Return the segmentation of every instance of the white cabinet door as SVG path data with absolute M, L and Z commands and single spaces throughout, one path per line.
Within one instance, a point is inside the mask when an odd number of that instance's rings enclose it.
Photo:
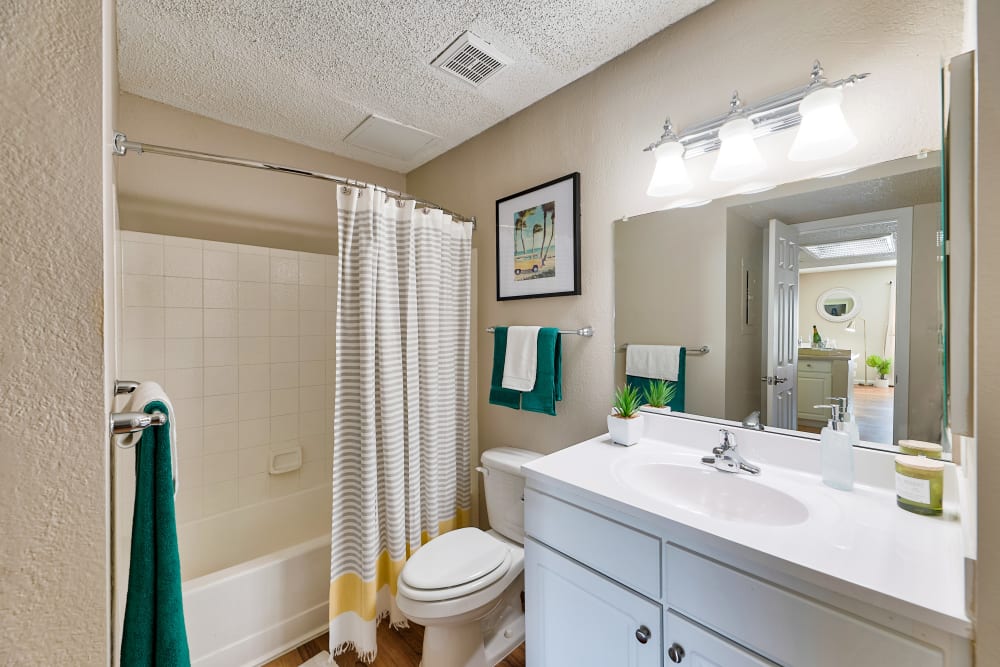
M 525 548 L 526 652 L 527 664 L 548 667 L 660 667 L 663 644 L 660 634 L 662 611 L 659 605 L 601 576 L 568 558 L 528 538 Z
M 824 422 L 830 420 L 830 409 L 818 409 L 813 406 L 830 404 L 829 398 L 832 394 L 832 377 L 830 373 L 807 371 L 800 368 L 798 375 L 798 413 L 799 419 L 803 419 Z
M 664 665 L 680 664 L 695 667 L 774 667 L 775 663 L 770 662 L 706 629 L 673 611 L 668 611 L 665 620 L 664 643 Z

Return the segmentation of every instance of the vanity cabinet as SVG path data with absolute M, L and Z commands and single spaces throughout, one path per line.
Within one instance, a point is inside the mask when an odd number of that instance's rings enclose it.
M 556 552 L 532 540 L 527 540 L 525 546 L 526 562 L 525 579 L 531 582 L 530 593 L 526 592 L 527 620 L 530 625 L 528 632 L 531 638 L 526 645 L 527 663 L 534 665 L 613 665 L 617 667 L 660 667 L 662 647 L 662 609 L 660 605 Z
M 891 665 L 914 667 L 957 667 L 963 660 L 949 660 L 946 649 L 899 630 L 914 627 L 897 621 L 891 629 L 860 617 L 855 606 L 845 610 L 800 592 L 800 587 L 768 580 L 753 572 L 753 564 L 720 560 L 702 553 L 698 541 L 646 526 L 604 508 L 573 503 L 532 486 L 531 480 L 525 494 L 525 577 L 527 662 L 534 665 L 586 667 L 691 664 L 701 667 L 758 667 L 777 665 L 820 667 L 884 667 Z
M 830 410 L 813 407 L 829 403 L 829 397 L 833 396 L 833 379 L 831 361 L 799 361 L 797 380 L 798 401 L 797 414 L 799 421 L 810 421 L 823 422 L 829 419 Z
M 852 380 L 850 376 L 850 350 L 816 350 L 809 348 L 800 348 L 797 367 L 797 420 L 813 426 L 824 426 L 830 417 L 829 409 L 818 409 L 813 406 L 830 403 L 830 397 L 848 397 Z

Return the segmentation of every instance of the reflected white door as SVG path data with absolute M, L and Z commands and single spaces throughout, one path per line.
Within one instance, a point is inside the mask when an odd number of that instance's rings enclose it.
M 798 353 L 797 341 L 799 297 L 799 255 L 798 230 L 773 218 L 769 223 L 764 252 L 766 283 L 764 290 L 764 327 L 762 366 L 762 400 L 763 424 L 793 430 L 797 429 L 797 397 L 796 380 Z

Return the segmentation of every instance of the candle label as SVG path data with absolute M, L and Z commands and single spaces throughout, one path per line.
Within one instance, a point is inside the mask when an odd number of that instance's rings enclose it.
M 931 501 L 930 486 L 930 481 L 912 478 L 904 475 L 897 472 L 895 475 L 896 479 L 896 488 L 897 494 L 900 498 L 925 505 L 929 505 Z

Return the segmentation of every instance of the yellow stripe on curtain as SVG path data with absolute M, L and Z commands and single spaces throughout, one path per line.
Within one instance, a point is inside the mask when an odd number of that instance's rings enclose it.
M 406 558 L 395 560 L 391 559 L 388 551 L 383 550 L 378 557 L 375 570 L 375 579 L 368 581 L 362 580 L 360 576 L 350 571 L 330 582 L 329 615 L 330 620 L 345 612 L 353 612 L 366 622 L 375 620 L 379 612 L 376 605 L 376 593 L 387 584 L 392 595 L 396 595 L 398 577 L 406 561 L 412 555 L 408 545 Z M 471 513 L 469 509 L 457 508 L 455 516 L 438 524 L 438 535 L 469 525 Z M 426 544 L 431 538 L 427 531 L 422 531 L 420 544 Z

